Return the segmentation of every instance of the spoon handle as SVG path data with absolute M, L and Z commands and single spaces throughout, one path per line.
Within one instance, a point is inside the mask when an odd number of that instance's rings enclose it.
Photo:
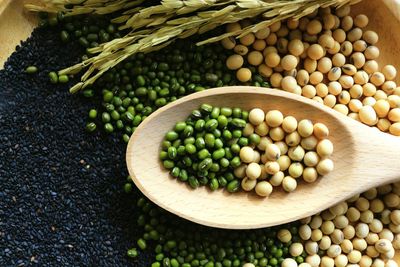
M 353 127 L 354 133 L 353 138 L 355 150 L 354 153 L 356 165 L 354 170 L 359 173 L 357 176 L 362 177 L 367 180 L 360 183 L 362 184 L 366 184 L 367 188 L 378 186 L 393 182 L 400 181 L 400 138 L 387 133 L 383 133 L 376 129 L 362 125 L 364 127 Z

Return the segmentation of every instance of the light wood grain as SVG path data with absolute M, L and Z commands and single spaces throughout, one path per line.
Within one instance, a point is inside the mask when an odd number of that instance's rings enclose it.
M 312 100 L 279 90 L 240 86 L 234 86 L 209 90 L 187 96 L 158 110 L 141 123 L 131 138 L 127 150 L 127 165 L 131 176 L 137 187 L 150 199 L 162 207 L 184 218 L 209 226 L 234 229 L 260 228 L 290 222 L 314 214 L 352 196 L 382 184 L 397 181 L 400 177 L 400 152 L 400 138 L 379 131 L 356 121 Z M 298 120 L 307 119 L 326 124 L 330 131 L 330 139 L 333 143 L 335 151 L 332 157 L 335 165 L 334 171 L 311 184 L 299 183 L 297 190 L 289 194 L 281 191 L 275 192 L 268 198 L 261 198 L 246 192 L 230 194 L 222 190 L 212 192 L 203 187 L 193 191 L 184 184 L 169 176 L 167 171 L 162 168 L 158 157 L 161 143 L 166 132 L 172 128 L 175 122 L 184 120 L 192 110 L 197 108 L 203 103 L 220 106 L 237 107 L 248 110 L 257 106 L 265 111 L 279 109 L 286 115 L 295 116 Z
M 24 11 L 23 6 L 24 1 L 20 0 L 0 0 L 0 68 L 2 68 L 4 63 L 11 53 L 15 51 L 15 47 L 23 40 L 27 39 L 36 25 L 37 25 L 37 20 L 35 15 Z

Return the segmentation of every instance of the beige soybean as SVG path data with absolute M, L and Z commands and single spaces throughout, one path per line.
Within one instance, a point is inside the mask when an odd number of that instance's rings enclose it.
M 323 26 L 325 30 L 329 30 L 334 28 L 335 24 L 335 17 L 337 17 L 332 14 L 327 14 L 323 16 L 322 15 Z
M 331 141 L 327 139 L 324 139 L 319 142 L 317 146 L 317 152 L 320 157 L 327 157 L 332 155 L 333 151 L 333 145 Z
M 350 93 L 347 91 L 341 91 L 339 95 L 339 96 L 338 100 L 340 104 L 348 105 L 351 99 Z
M 235 22 L 236 23 L 230 23 L 226 25 L 226 31 L 229 32 L 233 32 L 238 31 L 242 29 L 241 25 L 239 23 Z
M 291 161 L 289 157 L 286 155 L 284 155 L 280 157 L 277 161 L 280 167 L 280 171 L 286 171 L 289 167 L 291 163 Z
M 307 137 L 313 134 L 313 124 L 310 120 L 304 119 L 305 120 L 301 120 L 298 124 L 298 133 L 303 137 Z
M 372 45 L 374 45 L 378 42 L 379 38 L 377 33 L 373 31 L 369 30 L 363 33 L 362 38 L 368 43 Z
M 332 32 L 332 36 L 337 42 L 342 43 L 346 40 L 346 32 L 342 29 L 337 29 Z
M 228 37 L 221 40 L 221 42 L 222 46 L 226 49 L 230 49 L 229 50 L 234 48 L 236 44 L 236 41 L 234 37 Z
M 346 64 L 341 68 L 343 72 L 344 73 L 351 76 L 355 74 L 356 74 L 357 70 L 357 69 L 354 65 L 350 64 Z
M 397 71 L 395 67 L 392 65 L 385 65 L 382 70 L 383 75 L 384 75 L 386 80 L 391 80 L 395 79 L 396 75 L 397 75 Z
M 245 68 L 241 68 L 236 72 L 236 76 L 238 80 L 242 82 L 246 82 L 250 80 L 252 75 L 251 71 L 249 70 L 251 69 Z
M 255 40 L 255 35 L 252 33 L 250 33 L 244 36 L 239 39 L 240 43 L 246 46 L 249 46 L 253 44 Z
M 322 34 L 318 39 L 318 43 L 324 48 L 328 49 L 333 49 L 335 46 L 335 42 L 334 38 L 330 35 L 326 34 Z
M 277 33 L 270 33 L 266 39 L 265 39 L 267 44 L 270 45 L 275 45 L 277 42 L 278 38 L 276 34 Z
M 316 93 L 320 98 L 324 97 L 328 95 L 328 87 L 323 83 L 318 84 L 315 88 L 316 88 Z M 323 100 L 322 101 L 323 103 Z
M 258 71 L 260 75 L 267 78 L 271 76 L 273 73 L 273 69 L 264 64 L 260 64 L 258 67 Z
M 266 54 L 264 60 L 266 65 L 272 68 L 278 66 L 281 60 L 280 56 L 275 52 L 271 52 L 271 53 Z
M 353 112 L 359 112 L 359 111 L 363 106 L 362 102 L 360 100 L 356 99 L 351 99 L 349 103 L 349 109 Z
M 269 131 L 269 128 L 267 124 L 266 124 L 263 120 L 260 124 L 255 127 L 255 132 L 259 135 L 263 137 L 267 135 Z
M 284 118 L 282 113 L 278 110 L 270 110 L 272 111 L 268 111 L 265 117 L 265 120 L 268 126 L 273 127 L 277 127 L 281 125 L 283 121 Z
M 379 49 L 375 46 L 369 46 L 369 48 L 368 46 L 364 52 L 365 58 L 367 60 L 374 60 L 378 58 L 380 54 L 380 53 Z
M 327 73 L 332 67 L 332 63 L 331 59 L 327 57 L 324 57 L 319 60 L 318 59 L 317 70 L 320 71 L 322 73 Z
M 364 67 L 363 65 L 363 70 L 365 70 L 368 74 L 372 74 L 378 71 L 379 67 L 378 63 L 374 60 L 368 60 L 367 62 L 366 60 Z
M 302 176 L 304 181 L 310 183 L 315 182 L 318 177 L 318 173 L 316 169 L 313 167 L 306 167 L 303 172 Z
M 379 89 L 379 91 L 378 89 L 373 97 L 377 100 L 383 99 L 388 100 L 388 94 L 382 90 Z
M 357 53 L 353 53 L 350 58 L 350 63 L 354 65 L 355 67 L 359 69 L 363 67 L 365 63 L 366 60 L 364 54 L 360 52 L 355 52 Z
M 253 160 L 254 156 L 254 152 L 252 148 L 248 146 L 244 146 L 246 147 L 242 147 L 239 154 L 241 161 L 245 162 L 246 163 L 251 163 Z
M 257 51 L 263 51 L 265 49 L 266 45 L 266 44 L 265 40 L 259 39 L 257 40 L 253 43 L 253 48 Z
M 324 77 L 322 73 L 318 71 L 316 71 L 310 74 L 310 80 L 309 82 L 314 85 L 316 85 L 322 82 Z
M 285 155 L 288 151 L 288 145 L 283 141 L 280 141 L 273 143 L 280 149 L 281 155 Z
M 339 80 L 339 77 L 340 79 L 342 73 L 341 72 L 341 68 L 337 67 L 333 67 L 333 68 L 329 70 L 328 75 L 329 76 L 327 76 L 330 81 L 335 81 Z
M 362 38 L 363 32 L 360 28 L 356 27 L 357 28 L 354 28 L 348 32 L 346 38 L 347 36 L 347 40 L 353 43 L 354 42 Z
M 379 119 L 376 125 L 381 131 L 385 132 L 389 131 L 390 128 L 392 124 L 388 119 Z
M 296 161 L 302 161 L 305 155 L 305 151 L 301 146 L 297 145 L 297 146 L 289 148 L 288 151 L 288 155 L 291 160 Z
M 400 136 L 400 123 L 397 122 L 397 123 L 392 124 L 389 129 L 389 132 L 394 135 L 399 136 Z
M 353 18 L 350 16 L 346 16 L 341 19 L 341 28 L 345 31 L 350 31 L 348 30 L 352 29 L 354 22 L 353 23 Z
M 252 52 L 248 53 L 247 58 L 248 63 L 254 66 L 257 66 L 264 62 L 264 58 L 261 52 L 259 51 L 250 51 Z
M 359 71 L 355 73 L 353 77 L 354 81 L 354 83 L 362 85 L 366 84 L 369 80 L 369 75 L 364 71 Z
M 239 178 L 244 178 L 246 175 L 246 171 L 247 165 L 245 164 L 241 164 L 240 166 L 234 169 L 234 175 Z
M 352 77 L 348 75 L 343 75 L 339 78 L 339 82 L 343 88 L 349 89 L 350 88 L 354 85 L 354 81 L 353 77 Z
M 308 151 L 304 156 L 304 164 L 309 167 L 313 167 L 317 165 L 320 160 L 320 156 L 314 151 Z
M 241 182 L 241 186 L 244 191 L 252 191 L 255 187 L 257 183 L 257 180 L 248 178 L 249 177 L 245 177 Z
M 304 69 L 310 74 L 314 72 L 317 68 L 317 60 L 309 58 L 306 58 L 303 63 Z
M 397 86 L 395 82 L 393 81 L 385 81 L 382 85 L 381 87 L 384 92 L 388 94 L 391 94 L 396 90 Z
M 286 134 L 285 140 L 286 144 L 290 146 L 297 146 L 301 141 L 301 137 L 297 131 L 295 132 L 293 132 L 287 135 Z
M 363 105 L 366 106 L 371 106 L 371 107 L 375 105 L 376 101 L 377 100 L 373 97 L 365 97 L 362 101 Z
M 363 106 L 359 111 L 360 120 L 364 123 L 371 126 L 376 124 L 377 122 L 377 115 L 373 107 L 369 106 Z
M 369 21 L 368 17 L 364 14 L 361 14 L 357 15 L 354 19 L 354 25 L 360 28 L 363 28 L 367 26 Z
M 260 196 L 267 197 L 272 193 L 273 189 L 272 185 L 269 182 L 265 181 L 259 181 L 255 187 L 255 192 Z M 281 232 L 280 241 L 290 239 L 286 242 L 290 241 L 291 237 L 286 237 L 287 232 L 286 234 L 285 232 L 285 236 Z M 278 239 L 279 237 L 279 232 L 278 234 Z M 290 232 L 289 233 L 290 235 Z
M 240 55 L 234 54 L 236 55 L 232 55 L 227 58 L 226 63 L 227 68 L 231 70 L 235 70 L 241 68 L 243 65 L 244 61 L 242 56 Z
M 377 241 L 374 246 L 376 250 L 380 253 L 386 253 L 390 251 L 393 247 L 390 241 L 386 239 L 381 239 Z
M 296 178 L 300 177 L 303 173 L 304 168 L 302 164 L 298 162 L 293 162 L 289 167 L 288 172 L 291 177 Z
M 367 83 L 362 86 L 363 95 L 368 96 L 366 97 L 373 96 L 376 94 L 377 90 L 376 86 L 374 84 L 370 83 Z
M 243 56 L 247 54 L 248 52 L 248 48 L 246 46 L 239 44 L 240 45 L 236 45 L 233 49 L 236 54 Z
M 332 62 L 333 66 L 337 67 L 341 67 L 346 64 L 346 58 L 343 54 L 339 53 L 335 54 L 334 55 L 332 58 Z
M 320 160 L 316 167 L 318 173 L 322 175 L 326 175 L 330 173 L 334 169 L 334 165 L 332 160 L 328 158 L 326 158 L 321 160 Z
M 290 133 L 294 132 L 297 128 L 298 125 L 297 120 L 295 117 L 291 116 L 286 116 L 282 121 L 282 127 L 285 132 Z
M 279 186 L 281 185 L 284 178 L 284 173 L 281 171 L 278 172 L 271 176 L 270 180 L 268 181 L 272 184 L 271 185 L 275 186 Z
M 291 232 L 289 230 L 285 229 L 282 229 L 278 231 L 277 236 L 280 241 L 284 243 L 289 243 L 287 242 L 291 241 L 292 237 Z
M 350 41 L 346 41 L 342 43 L 340 49 L 341 53 L 345 56 L 350 56 L 353 51 L 353 45 Z
M 261 174 L 261 168 L 259 164 L 254 162 L 252 162 L 247 166 L 246 171 L 246 175 L 249 179 L 253 179 L 253 180 L 258 178 Z
M 318 60 L 323 57 L 324 53 L 324 49 L 318 44 L 312 44 L 307 50 L 307 54 L 310 58 L 314 60 Z
M 300 144 L 301 144 L 302 147 L 307 150 L 314 150 L 316 147 L 318 143 L 318 139 L 313 135 L 310 136 L 302 139 Z
M 388 114 L 388 119 L 393 122 L 400 122 L 400 108 L 394 108 L 390 110 Z
M 283 189 L 287 192 L 291 192 L 295 190 L 297 186 L 297 182 L 296 181 L 293 177 L 287 176 L 283 178 L 282 185 Z
M 272 86 L 272 87 L 279 88 L 281 87 L 281 83 L 283 78 L 281 74 L 279 73 L 273 73 L 270 78 L 270 82 Z M 290 86 L 291 89 L 293 87 L 291 86 Z M 287 87 L 289 88 L 289 86 Z
M 286 76 L 281 80 L 281 84 L 280 87 L 284 90 L 289 92 L 293 92 L 293 91 L 297 86 L 297 82 L 295 78 L 291 76 Z
M 322 239 L 323 235 L 322 231 L 319 229 L 314 229 L 312 232 L 311 236 L 311 240 L 315 242 L 319 242 Z
M 273 175 L 279 172 L 280 171 L 280 167 L 278 162 L 276 161 L 267 161 L 264 166 L 264 169 L 267 174 Z
M 343 229 L 343 237 L 346 239 L 351 239 L 355 237 L 355 229 L 352 225 L 348 225 L 344 228 Z
M 243 129 L 243 136 L 247 137 L 254 133 L 254 128 L 252 124 L 251 123 L 247 123 L 245 127 Z
M 328 84 L 328 90 L 329 94 L 336 96 L 340 94 L 341 93 L 343 88 L 341 84 L 339 82 L 333 81 Z
M 251 124 L 256 126 L 264 122 L 265 116 L 265 114 L 263 110 L 258 108 L 253 108 L 249 113 L 249 120 Z
M 334 41 L 334 45 L 333 48 L 327 50 L 327 51 L 329 54 L 334 55 L 338 53 L 339 52 L 341 47 L 340 48 L 340 43 L 336 41 Z
M 298 71 L 296 77 L 297 84 L 301 85 L 299 86 L 304 86 L 308 84 L 309 82 L 310 77 L 308 72 L 306 70 L 302 69 Z
M 381 99 L 377 101 L 373 107 L 375 111 L 379 118 L 385 118 L 388 114 L 390 109 L 390 105 L 388 101 L 383 99 Z

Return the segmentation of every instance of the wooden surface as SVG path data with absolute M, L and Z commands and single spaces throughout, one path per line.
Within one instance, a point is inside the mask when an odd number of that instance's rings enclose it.
M 271 226 L 292 221 L 312 215 L 352 196 L 382 184 L 397 181 L 400 177 L 400 152 L 400 138 L 379 131 L 354 120 L 310 99 L 279 90 L 264 90 L 256 87 L 236 86 L 209 90 L 187 96 L 158 110 L 142 122 L 130 139 L 127 150 L 127 164 L 130 175 L 138 188 L 151 200 L 163 208 L 186 219 L 209 226 L 234 229 L 249 229 Z M 166 132 L 170 130 L 177 121 L 185 120 L 192 110 L 197 109 L 203 102 L 218 106 L 239 107 L 246 110 L 257 107 L 265 111 L 278 109 L 285 115 L 295 116 L 297 120 L 310 119 L 314 122 L 322 122 L 329 128 L 330 134 L 329 139 L 334 143 L 334 152 L 331 158 L 335 165 L 334 171 L 310 184 L 300 182 L 297 189 L 289 194 L 282 191 L 274 191 L 269 198 L 260 198 L 253 193 L 241 192 L 230 194 L 224 190 L 210 191 L 204 187 L 192 190 L 185 184 L 169 176 L 168 172 L 161 165 L 159 158 L 160 145 Z
M 2 68 L 4 63 L 9 56 L 15 49 L 16 45 L 18 45 L 21 40 L 26 40 L 29 36 L 36 25 L 37 21 L 36 17 L 34 14 L 23 11 L 23 0 L 0 0 L 0 69 Z

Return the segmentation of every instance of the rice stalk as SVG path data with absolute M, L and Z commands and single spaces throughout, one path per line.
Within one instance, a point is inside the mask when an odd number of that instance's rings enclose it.
M 119 24 L 119 29 L 128 29 L 129 33 L 121 38 L 115 39 L 87 51 L 96 55 L 75 65 L 60 71 L 59 74 L 75 74 L 86 68 L 85 74 L 81 78 L 81 82 L 69 89 L 73 93 L 94 83 L 100 76 L 132 55 L 138 53 L 148 53 L 162 48 L 179 38 L 186 38 L 195 34 L 202 34 L 224 24 L 237 22 L 246 19 L 258 18 L 258 21 L 238 31 L 226 33 L 212 37 L 197 43 L 198 46 L 219 41 L 228 37 L 239 38 L 247 34 L 255 32 L 276 22 L 292 17 L 297 19 L 307 15 L 322 7 L 340 7 L 344 5 L 357 3 L 362 0 L 162 0 L 160 4 L 146 7 L 140 6 L 145 0 L 41 0 L 40 5 L 26 5 L 28 9 L 35 11 L 45 11 L 53 13 L 61 11 L 68 15 L 89 14 L 106 14 L 118 11 L 120 15 L 110 21 Z M 71 5 L 70 9 L 65 8 L 65 4 Z

